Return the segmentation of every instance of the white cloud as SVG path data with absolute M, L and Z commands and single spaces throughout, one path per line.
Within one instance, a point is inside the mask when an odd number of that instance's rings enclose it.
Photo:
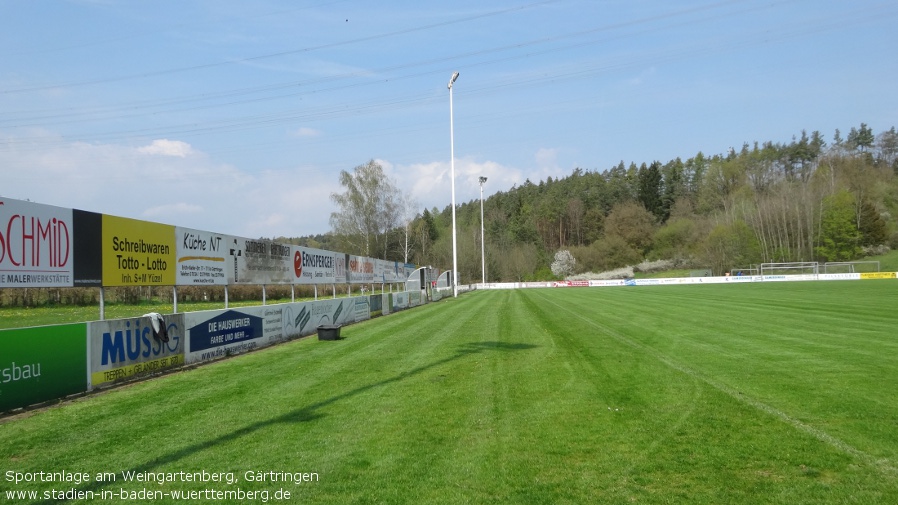
M 550 148 L 540 148 L 535 155 L 537 166 L 543 169 L 556 169 L 558 166 L 558 149 Z
M 341 190 L 336 172 L 313 166 L 249 172 L 235 166 L 214 161 L 207 154 L 181 142 L 190 152 L 189 156 L 147 155 L 146 149 L 114 144 L 67 143 L 50 137 L 42 148 L 18 152 L 0 150 L 0 172 L 3 178 L 2 196 L 41 203 L 248 237 L 297 236 L 324 233 L 330 230 L 329 218 L 334 207 L 328 195 Z M 456 158 L 455 174 L 456 200 L 459 204 L 480 199 L 480 176 L 489 178 L 483 189 L 485 197 L 521 184 L 528 178 L 535 183 L 549 175 L 563 175 L 555 165 L 556 149 L 544 148 L 534 154 L 541 167 L 524 169 L 473 157 Z M 451 202 L 450 164 L 447 160 L 396 165 L 388 160 L 377 160 L 403 191 L 419 202 L 418 210 L 436 207 L 441 210 Z M 173 146 L 156 142 L 149 146 Z
M 174 141 L 166 139 L 158 139 L 153 141 L 150 145 L 138 148 L 137 151 L 142 154 L 153 155 L 168 156 L 184 158 L 194 153 L 193 149 L 188 143 L 180 141 Z
M 420 203 L 422 209 L 436 207 L 441 210 L 451 203 L 451 167 L 449 162 L 433 162 L 394 166 L 383 161 L 377 160 L 384 166 L 387 173 L 398 180 L 400 187 Z M 456 204 L 480 199 L 480 187 L 479 178 L 484 175 L 488 179 L 484 186 L 484 198 L 499 191 L 506 191 L 513 186 L 522 184 L 529 176 L 521 169 L 507 166 L 494 161 L 481 161 L 471 157 L 464 157 L 455 159 L 455 180 Z
M 296 137 L 316 137 L 322 134 L 320 131 L 312 128 L 306 127 L 301 127 L 290 133 Z
M 180 202 L 157 206 L 146 209 L 142 214 L 146 218 L 151 220 L 160 219 L 170 223 L 172 218 L 177 218 L 189 214 L 196 214 L 203 211 L 203 207 L 194 203 Z
M 0 150 L 0 172 L 3 178 L 2 196 L 41 203 L 248 237 L 295 236 L 328 232 L 328 218 L 332 209 L 328 194 L 339 189 L 335 175 L 311 167 L 249 173 L 234 166 L 213 161 L 203 152 L 190 148 L 190 156 L 150 156 L 139 148 L 113 144 L 45 142 L 45 147 L 17 152 Z

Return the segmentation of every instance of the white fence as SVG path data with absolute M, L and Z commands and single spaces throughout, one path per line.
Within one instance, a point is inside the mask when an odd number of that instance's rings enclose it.
M 722 284 L 737 284 L 767 282 L 812 281 L 858 280 L 881 279 L 898 279 L 896 272 L 871 272 L 869 273 L 852 273 L 777 275 L 694 277 L 647 279 L 636 279 L 561 281 L 497 283 L 475 284 L 470 286 L 475 289 L 511 289 L 534 288 L 580 287 L 615 287 L 638 286 L 687 285 Z

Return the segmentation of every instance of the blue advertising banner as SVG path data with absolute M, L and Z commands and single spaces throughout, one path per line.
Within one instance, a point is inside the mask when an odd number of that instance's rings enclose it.
M 263 318 L 232 310 L 229 310 L 201 323 L 189 328 L 190 336 L 190 352 L 200 351 L 216 347 L 234 344 L 263 336 Z

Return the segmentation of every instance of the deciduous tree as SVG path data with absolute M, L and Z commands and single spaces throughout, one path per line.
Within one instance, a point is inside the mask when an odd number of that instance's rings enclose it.
M 855 206 L 854 196 L 847 191 L 842 190 L 826 198 L 824 202 L 824 208 L 821 220 L 820 235 L 816 252 L 822 261 L 849 261 L 854 259 L 860 254 L 861 250 L 859 243 L 860 235 L 856 225 Z
M 339 178 L 340 185 L 345 189 L 342 193 L 331 193 L 331 199 L 339 209 L 330 215 L 330 223 L 335 234 L 341 238 L 345 252 L 367 256 L 378 255 L 387 260 L 388 235 L 400 223 L 402 196 L 401 192 L 385 174 L 381 165 L 373 159 L 366 163 L 355 167 L 352 172 L 341 170 Z

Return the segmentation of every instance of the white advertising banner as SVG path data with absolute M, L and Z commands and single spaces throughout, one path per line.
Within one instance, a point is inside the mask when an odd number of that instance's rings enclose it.
M 342 257 L 345 255 L 330 251 L 294 246 L 293 249 L 293 264 L 294 282 L 297 284 L 333 284 L 337 283 L 337 256 Z
M 378 283 L 391 283 L 403 281 L 407 278 L 404 265 L 394 261 L 374 259 L 374 281 Z
M 826 281 L 835 280 L 861 280 L 861 273 L 836 273 L 834 274 L 819 274 L 818 276 L 819 280 L 828 280 Z
M 301 318 L 307 322 L 298 328 L 303 335 L 314 333 L 320 325 L 341 325 L 364 320 L 370 318 L 370 313 L 366 314 L 364 310 L 356 305 L 361 304 L 367 307 L 368 303 L 368 297 L 360 297 L 328 299 L 304 303 L 305 308 L 294 309 L 294 313 L 301 315 L 305 309 L 308 315 Z
M 229 256 L 228 237 L 225 235 L 186 228 L 176 227 L 176 253 L 177 257 L 176 276 L 176 284 L 180 286 L 199 285 L 226 285 L 228 281 L 228 270 L 227 265 Z
M 348 271 L 349 255 L 341 253 L 335 253 L 335 284 L 344 284 L 348 283 Z
M 765 275 L 762 277 L 764 282 L 777 281 L 806 281 L 817 280 L 818 275 L 814 274 L 799 274 L 797 275 Z
M 400 310 L 408 308 L 409 304 L 409 292 L 398 292 L 392 294 L 392 300 L 393 304 L 392 308 L 395 312 L 395 310 Z
M 347 270 L 348 282 L 352 284 L 369 284 L 374 282 L 374 260 L 366 257 L 349 255 L 349 264 Z
M 70 287 L 74 285 L 73 262 L 73 237 L 72 210 L 63 208 L 4 198 L 0 197 L 0 287 Z
M 228 279 L 228 284 L 291 284 L 295 277 L 293 261 L 293 246 L 262 239 L 251 239 L 232 236 L 228 238 L 228 252 L 229 256 Z

